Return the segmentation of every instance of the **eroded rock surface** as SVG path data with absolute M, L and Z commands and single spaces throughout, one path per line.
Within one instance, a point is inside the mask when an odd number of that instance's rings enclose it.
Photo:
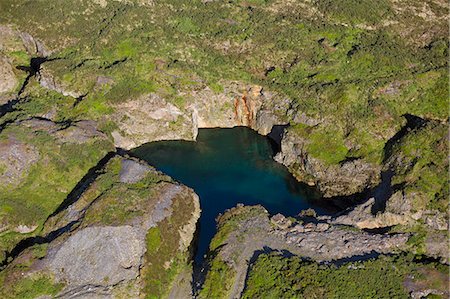
M 18 81 L 13 71 L 13 69 L 10 63 L 5 59 L 0 56 L 0 95 L 11 92 L 17 87 L 18 83 Z

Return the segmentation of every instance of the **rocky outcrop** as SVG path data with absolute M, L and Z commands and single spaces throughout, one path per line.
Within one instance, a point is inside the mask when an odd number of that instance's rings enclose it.
M 112 117 L 118 125 L 119 129 L 112 132 L 112 136 L 116 147 L 130 149 L 151 141 L 185 139 L 190 140 L 194 139 L 192 124 L 192 118 L 179 108 L 168 102 L 163 98 L 155 94 L 150 94 L 145 96 L 119 104 L 115 107 L 116 112 Z
M 189 101 L 188 109 L 193 111 L 194 122 L 197 128 L 232 127 L 237 126 L 247 126 L 257 131 L 263 135 L 267 135 L 271 130 L 274 125 L 279 125 L 287 123 L 287 113 L 290 103 L 290 99 L 284 99 L 280 96 L 274 93 L 263 90 L 262 86 L 252 85 L 247 85 L 237 82 L 221 82 L 223 85 L 223 92 L 217 93 L 208 88 L 182 95 L 187 97 Z
M 346 213 L 333 219 L 334 223 L 355 226 L 361 229 L 373 229 L 389 227 L 397 225 L 407 225 L 411 226 L 415 224 L 419 224 L 419 219 L 429 229 L 443 231 L 448 230 L 448 219 L 444 213 L 434 210 L 426 210 L 415 212 L 411 211 L 410 202 L 407 197 L 403 196 L 401 191 L 398 191 L 391 196 L 387 201 L 385 210 L 375 214 L 372 213 L 376 199 L 371 198 L 363 204 L 355 206 Z
M 413 245 L 412 251 L 420 252 L 434 258 L 440 259 L 443 263 L 448 263 L 448 243 L 445 241 L 449 226 L 448 222 L 448 218 L 446 214 L 435 210 L 426 210 L 412 213 L 409 200 L 402 196 L 402 192 L 397 192 L 387 201 L 385 210 L 374 214 L 372 212 L 375 202 L 374 198 L 369 199 L 368 201 L 360 205 L 353 207 L 343 214 L 331 220 L 331 223 L 336 224 L 348 225 L 362 229 L 386 229 L 396 226 L 403 227 L 403 231 L 411 231 L 418 236 L 419 242 Z M 422 227 L 422 230 L 426 231 L 425 235 L 421 235 L 421 233 L 416 231 L 418 227 Z
M 330 197 L 347 196 L 360 193 L 367 189 L 376 185 L 380 182 L 381 166 L 360 159 L 345 161 L 339 164 L 328 165 L 323 161 L 314 157 L 307 151 L 306 146 L 309 140 L 297 135 L 294 131 L 290 130 L 284 134 L 281 144 L 281 152 L 276 155 L 275 160 L 285 165 L 289 170 L 299 181 L 303 181 L 310 185 L 316 185 L 325 198 Z
M 78 90 L 76 90 L 71 86 L 57 79 L 52 73 L 51 69 L 46 66 L 48 65 L 42 65 L 39 70 L 37 78 L 41 86 L 48 89 L 55 91 L 65 96 L 69 96 L 74 98 L 78 98 L 84 95 L 85 92 Z
M 135 279 L 139 274 L 140 261 L 145 251 L 145 243 L 138 230 L 130 226 L 122 226 L 88 227 L 76 232 L 57 248 L 53 249 L 55 253 L 53 257 L 49 257 L 48 268 L 54 273 L 55 277 L 70 286 L 84 286 L 93 285 L 106 287 L 109 285 L 115 285 L 121 282 Z
M 408 234 L 398 234 L 390 235 L 372 234 L 332 224 L 326 218 L 302 217 L 298 219 L 287 218 L 280 214 L 270 217 L 267 211 L 261 206 L 242 206 L 231 209 L 219 218 L 219 230 L 217 234 L 220 238 L 220 243 L 215 246 L 213 265 L 219 261 L 224 263 L 230 268 L 228 275 L 233 275 L 232 281 L 225 297 L 230 298 L 238 298 L 243 290 L 249 262 L 257 252 L 277 251 L 286 252 L 317 261 L 328 261 L 351 260 L 383 253 L 391 253 L 406 248 Z M 208 283 L 208 275 L 205 282 Z
M 180 286 L 178 276 L 187 277 L 190 253 L 189 248 L 193 239 L 197 221 L 200 215 L 199 200 L 192 190 L 172 181 L 143 162 L 119 157 L 115 157 L 105 167 L 104 171 L 81 196 L 79 200 L 47 220 L 44 231 L 48 233 L 45 239 L 48 243 L 45 247 L 43 255 L 38 259 L 30 258 L 31 249 L 27 249 L 4 270 L 7 283 L 0 288 L 0 294 L 8 294 L 5 298 L 14 297 L 15 285 L 20 284 L 23 277 L 51 277 L 51 281 L 42 292 L 46 295 L 56 285 L 60 286 L 57 296 L 61 298 L 136 298 L 146 295 L 166 296 Z M 155 281 L 161 278 L 165 284 L 162 291 L 149 288 L 147 284 Z M 24 256 L 28 256 L 28 266 L 24 268 L 20 263 Z M 152 268 L 159 268 L 158 277 L 153 277 Z M 21 276 L 17 277 L 17 271 L 21 271 Z M 191 297 L 189 292 L 183 297 Z M 131 178 L 134 173 L 138 178 Z M 182 282 L 190 284 L 190 280 Z M 191 291 L 188 288 L 179 289 Z M 61 230 L 60 234 L 54 233 Z
M 0 57 L 0 95 L 12 92 L 17 87 L 18 83 L 18 81 L 13 71 L 13 69 L 10 63 L 4 58 Z
M 29 170 L 38 160 L 40 155 L 35 146 L 23 142 L 14 137 L 14 135 L 9 135 L 7 139 L 0 140 L 0 183 L 4 185 L 15 186 L 19 185 L 25 178 Z
M 375 215 L 371 213 L 375 203 L 375 198 L 371 198 L 366 202 L 353 208 L 346 213 L 342 215 L 335 218 L 333 222 L 337 224 L 349 225 L 357 227 L 360 229 L 372 229 L 383 228 L 392 226 L 397 225 L 405 225 L 412 224 L 415 220 L 409 215 L 408 215 L 386 211 Z
M 135 183 L 139 181 L 145 177 L 150 170 L 150 166 L 133 160 L 127 159 L 123 159 L 121 165 L 121 169 L 119 173 L 119 181 L 123 183 Z

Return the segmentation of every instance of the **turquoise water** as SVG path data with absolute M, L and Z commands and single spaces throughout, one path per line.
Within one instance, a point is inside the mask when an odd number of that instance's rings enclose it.
M 196 142 L 184 141 L 164 141 L 148 143 L 134 150 L 132 153 L 178 181 L 194 189 L 200 198 L 202 212 L 200 220 L 199 243 L 195 259 L 198 263 L 207 251 L 209 243 L 216 231 L 216 225 L 215 218 L 221 213 L 239 203 L 247 205 L 261 204 L 271 213 L 281 213 L 291 216 L 298 214 L 301 210 L 312 207 L 321 214 L 326 211 L 313 203 L 315 197 L 312 191 L 306 186 L 297 182 L 285 167 L 275 162 L 272 158 L 274 154 L 273 145 L 269 139 L 247 128 L 239 127 L 230 129 L 200 129 Z

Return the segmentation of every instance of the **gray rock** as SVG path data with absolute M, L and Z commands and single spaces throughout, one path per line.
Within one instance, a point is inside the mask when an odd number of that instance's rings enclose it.
M 316 231 L 322 232 L 327 231 L 330 227 L 331 226 L 327 223 L 318 223 L 316 226 Z
M 8 139 L 0 140 L 0 183 L 3 184 L 17 186 L 26 176 L 30 168 L 39 160 L 40 156 L 39 152 L 33 145 L 24 143 L 10 135 Z
M 93 121 L 85 121 L 80 121 L 69 127 L 58 131 L 55 135 L 59 138 L 60 141 L 64 142 L 80 144 L 84 143 L 97 137 L 105 139 L 107 138 L 105 134 L 97 130 L 97 123 Z
M 94 285 L 103 286 L 114 285 L 120 282 L 135 279 L 139 274 L 139 267 L 141 263 L 141 258 L 145 250 L 145 244 L 140 231 L 130 226 L 121 226 L 117 227 L 91 227 L 85 228 L 77 232 L 64 242 L 51 259 L 49 263 L 51 270 L 59 281 L 63 281 L 67 283 L 71 286 L 88 285 Z
M 121 169 L 119 174 L 119 178 L 120 182 L 125 183 L 135 183 L 144 178 L 148 172 L 152 169 L 151 167 L 147 165 L 133 160 L 127 159 L 122 159 L 121 164 Z
M 292 225 L 292 221 L 288 219 L 283 215 L 278 213 L 271 218 L 271 222 L 277 226 L 277 227 L 282 229 L 286 229 Z

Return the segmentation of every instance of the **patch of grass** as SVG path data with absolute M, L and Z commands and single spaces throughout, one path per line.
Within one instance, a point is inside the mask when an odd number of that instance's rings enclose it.
M 448 151 L 447 126 L 432 121 L 425 126 L 412 131 L 394 145 L 392 156 L 400 159 L 401 163 L 397 163 L 396 174 L 393 179 L 394 184 L 405 184 L 406 193 L 411 194 L 411 198 L 422 199 L 413 202 L 413 208 L 415 211 L 424 210 L 428 208 L 433 208 L 443 212 L 447 212 L 447 196 L 448 192 L 447 185 L 448 162 L 447 155 Z
M 329 164 L 336 164 L 345 159 L 348 151 L 344 144 L 342 134 L 338 131 L 327 128 L 325 129 L 314 130 L 311 135 L 309 135 L 310 142 L 307 146 L 307 151 L 313 156 Z
M 147 251 L 150 253 L 156 252 L 159 248 L 161 245 L 161 238 L 160 231 L 158 227 L 153 227 L 155 228 L 150 228 L 147 233 L 146 239 L 147 241 Z
M 219 258 L 221 257 L 215 257 L 212 262 L 202 289 L 199 294 L 199 298 L 227 298 L 233 282 L 235 277 L 235 271 L 228 265 Z
M 423 264 L 413 261 L 412 257 L 406 256 L 381 257 L 367 261 L 347 263 L 338 267 L 331 265 L 320 265 L 314 262 L 304 261 L 300 257 L 285 258 L 276 254 L 261 254 L 253 266 L 252 266 L 243 298 L 369 298 L 408 298 L 408 290 L 403 286 L 408 275 L 414 276 L 425 270 L 431 270 L 437 266 L 433 264 Z M 440 281 L 446 279 L 444 275 L 426 283 L 430 285 L 439 285 L 443 291 L 447 286 L 442 287 Z M 422 278 L 413 278 L 415 284 Z
M 40 296 L 47 295 L 53 296 L 57 294 L 63 288 L 63 284 L 59 283 L 55 283 L 52 278 L 48 275 L 42 274 L 33 274 L 33 275 L 20 279 L 13 287 L 6 290 L 0 290 L 0 293 L 2 293 L 2 298 L 9 299 L 32 299 Z

